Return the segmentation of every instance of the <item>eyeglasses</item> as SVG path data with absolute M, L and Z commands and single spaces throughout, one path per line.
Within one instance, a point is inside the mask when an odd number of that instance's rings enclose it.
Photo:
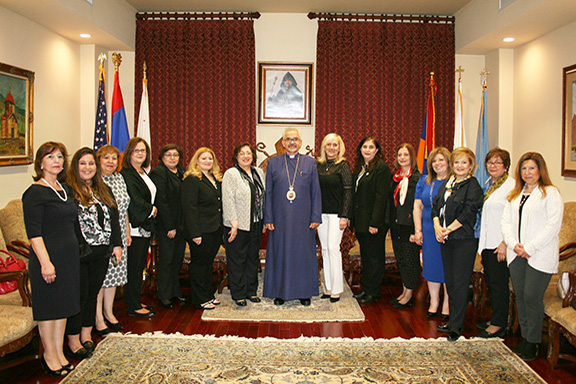
M 494 162 L 487 162 L 486 165 L 489 166 L 497 166 L 505 164 L 501 161 L 496 161 Z
M 133 152 L 136 153 L 146 153 L 146 149 L 145 148 L 143 149 L 134 149 Z
M 181 156 L 177 153 L 166 153 L 165 152 L 164 157 L 178 158 Z
M 284 141 L 289 142 L 296 142 L 300 141 L 300 138 L 296 137 L 297 138 L 285 138 Z

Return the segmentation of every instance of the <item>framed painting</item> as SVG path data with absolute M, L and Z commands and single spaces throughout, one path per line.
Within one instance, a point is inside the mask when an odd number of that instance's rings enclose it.
M 33 109 L 34 72 L 12 66 L 0 62 L 0 166 L 28 164 L 33 163 L 32 143 Z
M 298 124 L 311 125 L 312 74 L 313 63 L 266 63 L 258 62 L 259 89 L 258 96 L 258 124 Z
M 576 177 L 576 65 L 563 68 L 563 112 L 562 161 L 562 176 Z

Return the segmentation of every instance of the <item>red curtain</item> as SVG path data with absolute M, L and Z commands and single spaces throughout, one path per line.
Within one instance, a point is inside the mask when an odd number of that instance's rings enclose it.
M 142 63 L 146 61 L 148 84 L 152 149 L 155 164 L 160 147 L 168 143 L 177 143 L 184 152 L 183 165 L 187 166 L 196 149 L 206 145 L 214 150 L 223 171 L 232 164 L 230 159 L 234 147 L 244 141 L 255 144 L 255 44 L 252 20 L 137 20 L 136 38 L 135 121 L 137 125 L 142 89 Z
M 396 145 L 407 141 L 417 148 L 422 130 L 425 115 L 429 73 L 433 71 L 438 90 L 435 98 L 436 116 L 436 146 L 452 147 L 454 118 L 454 77 L 455 55 L 454 24 L 323 21 L 318 21 L 317 62 L 315 140 L 317 154 L 324 136 L 332 131 L 342 135 L 347 150 L 346 157 L 354 162 L 356 146 L 364 136 L 375 136 L 381 143 L 385 160 L 393 166 Z

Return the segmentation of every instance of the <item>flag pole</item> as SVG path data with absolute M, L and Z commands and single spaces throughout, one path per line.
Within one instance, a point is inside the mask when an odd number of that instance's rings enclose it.
M 107 55 L 105 53 L 101 52 L 98 57 L 99 67 L 99 81 L 103 81 L 105 87 L 105 82 L 106 80 L 104 63 L 107 59 Z M 105 122 L 106 126 L 106 142 L 109 143 L 110 141 L 110 135 L 108 121 Z M 107 106 L 107 103 L 106 92 L 104 92 L 104 100 Z
M 456 104 L 456 110 L 455 127 L 454 136 L 453 149 L 460 147 L 464 147 L 467 145 L 466 142 L 464 124 L 463 107 L 462 84 L 462 73 L 465 71 L 460 64 L 454 72 L 458 73 L 458 88 Z

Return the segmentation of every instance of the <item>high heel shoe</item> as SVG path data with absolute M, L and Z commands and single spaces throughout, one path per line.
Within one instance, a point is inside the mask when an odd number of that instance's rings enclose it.
M 61 378 L 67 376 L 70 371 L 62 367 L 58 370 L 54 370 L 50 369 L 46 362 L 44 358 L 44 356 L 42 356 L 40 360 L 43 368 L 47 374 L 51 377 L 57 378 Z
M 450 315 L 448 314 L 441 314 L 441 320 L 444 321 L 449 321 L 450 317 Z
M 105 317 L 105 322 L 110 330 L 118 331 L 123 329 L 123 325 L 119 322 L 113 323 L 108 320 Z
M 427 318 L 431 319 L 436 317 L 440 314 L 437 312 L 432 312 L 428 311 L 427 314 Z
M 397 303 L 393 304 L 393 307 L 398 309 L 401 308 L 408 308 L 413 306 L 415 301 L 414 298 L 415 297 L 411 297 L 408 302 L 404 303 L 406 304 L 402 304 L 399 302 L 395 302 Z

